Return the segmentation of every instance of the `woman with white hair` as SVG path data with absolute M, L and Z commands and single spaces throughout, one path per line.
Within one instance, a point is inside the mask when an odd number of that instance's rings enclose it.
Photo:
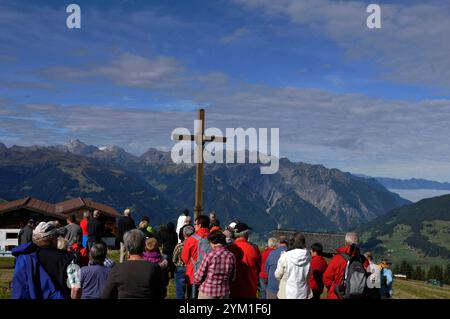
M 342 299 L 344 296 L 341 290 L 343 286 L 342 284 L 346 273 L 347 263 L 350 260 L 360 262 L 364 268 L 368 268 L 369 263 L 366 259 L 360 252 L 358 245 L 359 239 L 358 235 L 354 232 L 348 232 L 345 236 L 345 246 L 341 247 L 336 250 L 336 253 L 330 261 L 326 270 L 323 276 L 323 282 L 328 291 L 327 299 Z
M 79 284 L 79 279 L 74 271 L 76 268 L 74 255 L 62 250 L 57 250 L 58 236 L 57 228 L 53 222 L 41 222 L 33 231 L 32 242 L 21 245 L 13 249 L 12 254 L 16 257 L 16 261 L 12 285 L 12 299 L 70 299 L 70 288 L 74 285 Z

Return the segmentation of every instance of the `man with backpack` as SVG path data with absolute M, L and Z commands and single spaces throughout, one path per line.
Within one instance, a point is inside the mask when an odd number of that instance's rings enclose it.
M 191 299 L 197 299 L 198 295 L 198 289 L 199 287 L 194 284 L 194 275 L 196 271 L 200 268 L 201 263 L 203 259 L 212 249 L 207 238 L 209 234 L 209 226 L 210 222 L 209 217 L 204 215 L 199 215 L 194 223 L 195 234 L 186 239 L 183 249 L 181 253 L 181 258 L 186 266 L 186 276 L 189 283 L 192 287 L 192 292 Z
M 346 234 L 345 239 L 345 246 L 337 249 L 337 253 L 331 260 L 323 276 L 323 281 L 328 290 L 327 299 L 340 299 L 365 298 L 367 290 L 366 282 L 367 280 L 367 275 L 366 268 L 368 267 L 368 263 L 364 256 L 359 252 L 358 243 L 359 239 L 357 233 L 351 232 Z

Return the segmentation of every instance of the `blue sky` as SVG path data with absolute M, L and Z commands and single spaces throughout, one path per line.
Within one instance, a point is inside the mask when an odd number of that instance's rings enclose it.
M 76 138 L 95 145 L 114 144 L 138 155 L 150 147 L 171 148 L 170 131 L 179 126 L 191 127 L 195 109 L 200 106 L 207 107 L 207 125 L 220 127 L 280 127 L 280 155 L 359 173 L 397 177 L 420 177 L 450 181 L 449 145 L 450 95 L 450 6 L 440 1 L 378 1 L 382 9 L 382 29 L 370 30 L 365 25 L 367 1 L 298 0 L 164 1 L 73 1 L 81 6 L 82 26 L 80 30 L 67 30 L 65 8 L 71 2 L 57 1 L 0 1 L 0 140 L 7 145 L 55 144 Z

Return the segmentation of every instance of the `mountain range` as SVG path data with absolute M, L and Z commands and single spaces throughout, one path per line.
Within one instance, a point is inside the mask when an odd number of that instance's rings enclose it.
M 31 196 L 52 202 L 56 202 L 75 197 L 84 197 L 111 205 L 119 211 L 131 206 L 137 219 L 145 215 L 149 215 L 154 225 L 176 220 L 182 209 L 193 207 L 195 170 L 193 165 L 185 164 L 176 165 L 171 161 L 170 153 L 151 148 L 140 156 L 135 156 L 116 146 L 99 147 L 86 144 L 78 140 L 73 140 L 64 145 L 50 146 L 17 146 L 7 147 L 0 143 L 0 198 L 11 200 L 27 196 Z M 396 194 L 389 191 L 375 179 L 359 177 L 339 170 L 300 162 L 296 163 L 281 157 L 279 172 L 272 175 L 261 175 L 259 164 L 205 164 L 203 206 L 206 212 L 214 210 L 224 225 L 235 217 L 249 224 L 258 232 L 266 232 L 278 228 L 288 228 L 315 231 L 341 231 L 357 227 L 409 202 Z

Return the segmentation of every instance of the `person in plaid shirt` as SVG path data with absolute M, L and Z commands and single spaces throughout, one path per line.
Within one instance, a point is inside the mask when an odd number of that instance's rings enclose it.
M 198 299 L 228 299 L 230 294 L 230 284 L 235 279 L 236 273 L 236 263 L 235 256 L 225 248 L 226 242 L 226 237 L 221 231 L 214 231 L 208 235 L 208 240 L 210 243 L 213 251 L 207 254 L 203 260 L 200 267 L 194 276 L 195 284 L 200 285 Z

